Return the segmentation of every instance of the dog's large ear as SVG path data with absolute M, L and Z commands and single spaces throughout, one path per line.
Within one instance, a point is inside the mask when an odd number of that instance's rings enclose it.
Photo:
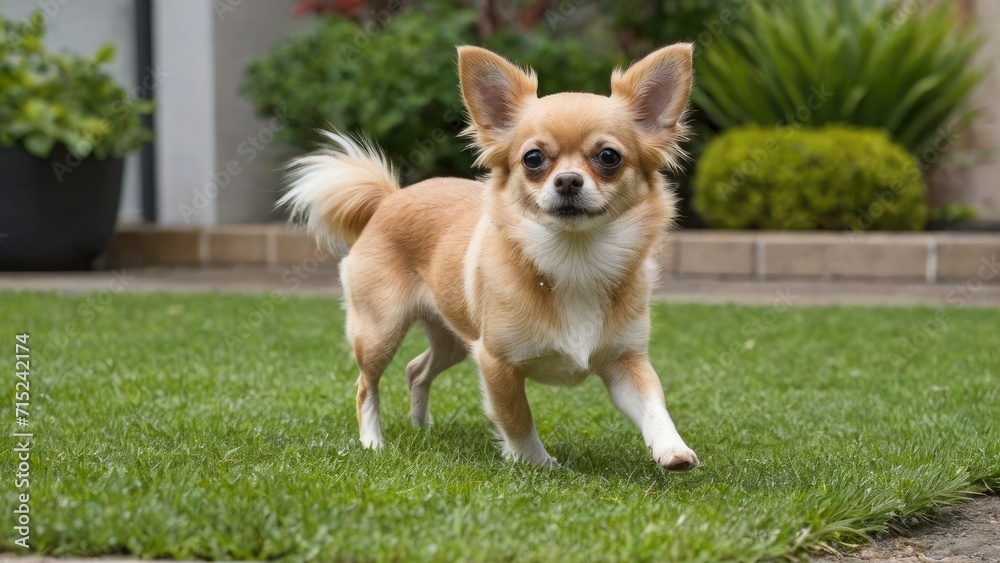
M 537 97 L 537 78 L 532 71 L 523 71 L 502 57 L 482 48 L 461 45 L 458 49 L 458 62 L 461 93 L 472 122 L 467 133 L 474 137 L 480 147 L 485 151 L 492 145 L 501 141 L 508 135 L 514 123 L 518 108 L 527 100 Z
M 634 64 L 624 72 L 617 70 L 612 75 L 612 96 L 626 101 L 635 115 L 638 129 L 646 138 L 655 143 L 668 143 L 677 137 L 677 128 L 683 116 L 689 97 L 693 76 L 692 67 L 693 45 L 689 43 L 678 43 L 655 51 Z

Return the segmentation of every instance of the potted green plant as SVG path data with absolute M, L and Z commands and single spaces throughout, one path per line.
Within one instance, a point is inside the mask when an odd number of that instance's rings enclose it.
M 43 40 L 45 31 L 44 18 L 38 12 L 25 22 L 14 22 L 0 18 L 0 202 L 0 270 L 46 270 L 87 269 L 104 250 L 113 234 L 122 184 L 123 155 L 139 148 L 151 135 L 142 125 L 141 116 L 152 111 L 151 101 L 133 98 L 101 68 L 115 57 L 114 45 L 105 45 L 91 57 L 46 50 Z

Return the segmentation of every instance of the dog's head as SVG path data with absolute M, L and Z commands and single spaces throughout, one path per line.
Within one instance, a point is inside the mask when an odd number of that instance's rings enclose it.
M 534 219 L 558 228 L 577 229 L 610 222 L 648 198 L 652 190 L 663 190 L 660 169 L 676 165 L 684 130 L 682 120 L 692 81 L 692 44 L 677 44 L 655 51 L 626 70 L 611 74 L 612 95 L 608 97 L 584 93 L 560 93 L 538 98 L 535 72 L 522 70 L 488 50 L 467 46 L 459 48 L 459 72 L 463 99 L 472 122 L 468 131 L 479 153 L 478 163 L 493 170 L 494 188 L 502 191 L 502 201 Z

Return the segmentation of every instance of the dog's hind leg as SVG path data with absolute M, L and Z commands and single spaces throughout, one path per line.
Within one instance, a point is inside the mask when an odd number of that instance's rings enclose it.
M 352 346 L 359 371 L 357 402 L 357 415 L 362 445 L 367 448 L 379 448 L 385 444 L 380 418 L 379 395 L 379 380 L 395 354 L 407 330 L 414 319 L 407 299 L 408 291 L 389 279 L 376 279 L 378 283 L 357 284 L 348 269 L 355 270 L 355 266 L 349 256 L 341 263 L 341 275 L 347 312 L 347 337 Z
M 358 330 L 353 340 L 354 352 L 360 372 L 358 384 L 357 403 L 357 413 L 361 443 L 367 448 L 380 448 L 385 442 L 381 425 L 378 387 L 381 376 L 397 350 L 407 328 L 405 325 L 387 327 L 367 326 Z
M 437 375 L 463 360 L 468 354 L 466 347 L 440 320 L 433 319 L 422 322 L 429 344 L 429 348 L 408 363 L 406 371 L 410 394 L 410 416 L 414 426 L 421 427 L 431 423 L 429 408 L 429 393 L 431 384 Z

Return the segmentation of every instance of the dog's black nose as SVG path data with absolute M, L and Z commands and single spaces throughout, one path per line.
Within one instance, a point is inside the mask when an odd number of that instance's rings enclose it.
M 584 179 L 579 173 L 573 172 L 564 172 L 558 174 L 554 179 L 554 185 L 557 194 L 564 197 L 569 197 L 574 196 L 579 193 L 584 184 Z

